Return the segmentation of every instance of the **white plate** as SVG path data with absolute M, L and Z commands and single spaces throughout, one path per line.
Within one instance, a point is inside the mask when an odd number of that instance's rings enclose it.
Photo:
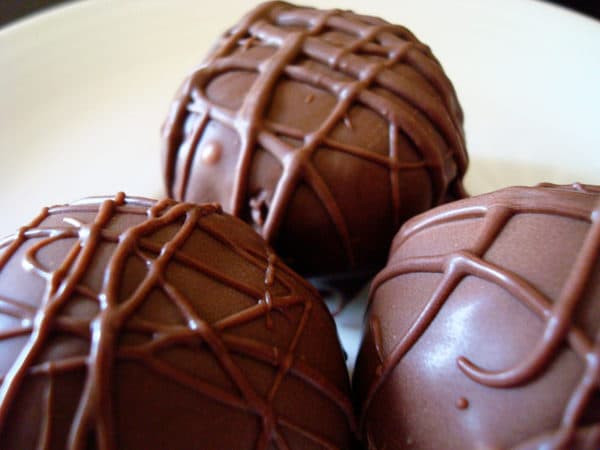
M 159 165 L 159 129 L 176 88 L 189 70 L 199 62 L 218 34 L 234 23 L 254 2 L 243 0 L 212 1 L 209 8 L 197 0 L 146 0 L 142 1 L 92 0 L 68 5 L 0 29 L 0 236 L 9 233 L 35 216 L 40 207 L 97 194 L 111 194 L 121 190 L 133 195 L 162 196 L 162 183 Z M 565 183 L 576 181 L 600 184 L 600 24 L 592 19 L 534 0 L 456 0 L 447 2 L 400 0 L 306 0 L 319 6 L 348 8 L 404 24 L 432 48 L 456 86 L 466 117 L 466 130 L 471 163 L 466 186 L 475 194 L 514 184 L 532 184 L 542 181 Z M 362 303 L 355 303 L 337 319 L 352 363 L 358 341 Z

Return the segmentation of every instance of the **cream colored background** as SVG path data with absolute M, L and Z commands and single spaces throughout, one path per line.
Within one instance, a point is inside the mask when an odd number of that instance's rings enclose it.
M 125 190 L 128 194 L 163 195 L 159 164 L 159 129 L 174 92 L 183 77 L 200 59 L 218 34 L 231 25 L 255 2 L 232 0 L 201 2 L 194 0 L 141 0 L 137 1 L 90 1 L 59 8 L 0 30 L 0 235 L 6 234 L 35 215 L 42 205 L 64 202 L 84 196 Z M 380 16 L 408 26 L 433 49 L 455 84 L 466 115 L 466 131 L 472 163 L 466 184 L 474 194 L 510 184 L 529 184 L 544 180 L 559 182 L 582 181 L 600 184 L 600 23 L 547 4 L 526 0 L 485 1 L 479 0 L 447 1 L 326 0 L 309 2 L 324 7 L 338 6 Z

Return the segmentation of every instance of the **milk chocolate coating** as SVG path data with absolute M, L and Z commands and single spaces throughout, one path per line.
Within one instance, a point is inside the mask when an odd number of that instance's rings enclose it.
M 436 208 L 407 222 L 395 238 L 387 266 L 373 282 L 364 336 L 353 380 L 362 436 L 369 449 L 542 449 L 600 450 L 600 188 L 577 184 L 565 187 L 545 184 L 534 188 L 510 188 Z
M 202 65 L 189 76 L 178 93 L 163 129 L 163 164 L 167 193 L 174 198 L 195 202 L 215 201 L 254 226 L 291 266 L 306 276 L 327 276 L 350 272 L 368 274 L 383 267 L 392 237 L 406 219 L 450 198 L 464 197 L 461 181 L 467 166 L 461 109 L 450 81 L 428 47 L 404 27 L 345 11 L 311 9 L 274 1 L 258 6 L 222 37 Z
M 350 447 L 353 423 L 346 368 L 332 318 L 312 287 L 280 262 L 258 234 L 241 221 L 221 212 L 219 207 L 130 198 L 120 194 L 113 198 L 94 198 L 45 210 L 30 224 L 0 244 L 0 449 L 51 450 L 328 449 Z

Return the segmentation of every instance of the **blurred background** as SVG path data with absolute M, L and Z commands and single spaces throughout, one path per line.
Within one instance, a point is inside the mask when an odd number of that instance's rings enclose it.
M 63 3 L 67 3 L 73 0 L 0 0 L 0 26 L 30 14 L 51 6 Z M 593 17 L 600 20 L 600 1 L 594 0 L 544 0 L 548 3 L 551 3 L 565 7 Z M 293 1 L 291 2 L 301 4 L 301 1 Z M 537 0 L 528 0 L 531 1 L 539 1 Z

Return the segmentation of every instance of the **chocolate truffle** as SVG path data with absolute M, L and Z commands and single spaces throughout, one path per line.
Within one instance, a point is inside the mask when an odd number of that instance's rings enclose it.
M 204 62 L 183 82 L 163 129 L 163 166 L 167 192 L 176 199 L 197 202 L 216 201 L 227 211 L 252 224 L 292 268 L 307 276 L 333 277 L 343 274 L 368 276 L 383 267 L 390 243 L 403 221 L 450 198 L 464 196 L 461 181 L 467 165 L 461 110 L 453 86 L 429 48 L 403 27 L 375 18 L 338 10 L 321 10 L 274 2 L 260 5 L 220 38 Z
M 546 185 L 530 188 L 510 188 L 436 208 L 407 222 L 395 238 L 387 266 L 373 282 L 364 336 L 353 381 L 361 411 L 360 430 L 369 449 L 559 449 L 600 450 L 600 188 L 576 184 L 565 187 Z
M 329 449 L 350 447 L 353 426 L 348 377 L 332 318 L 312 287 L 280 262 L 260 236 L 240 220 L 222 213 L 219 207 L 130 198 L 120 194 L 113 198 L 94 198 L 45 210 L 30 224 L 0 244 L 0 449 L 92 450 L 277 449 Z

